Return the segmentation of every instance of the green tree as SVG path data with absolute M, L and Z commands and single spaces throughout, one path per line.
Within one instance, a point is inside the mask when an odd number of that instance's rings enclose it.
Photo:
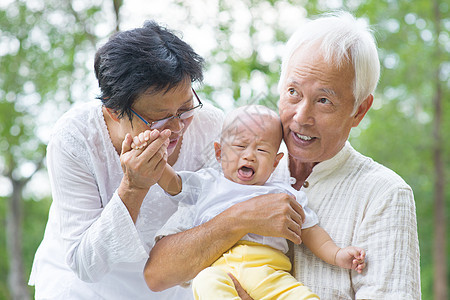
M 449 3 L 444 0 L 369 0 L 365 1 L 343 0 L 332 1 L 318 0 L 234 0 L 211 2 L 172 0 L 183 12 L 179 27 L 182 33 L 211 31 L 214 44 L 205 56 L 207 65 L 202 93 L 227 110 L 226 100 L 238 105 L 257 102 L 274 108 L 278 97 L 276 89 L 279 76 L 282 45 L 303 17 L 342 8 L 354 12 L 356 16 L 366 18 L 374 27 L 380 50 L 382 76 L 375 97 L 375 103 L 362 124 L 352 132 L 351 141 L 357 149 L 396 171 L 412 186 L 415 193 L 421 252 L 421 275 L 423 299 L 446 299 L 445 290 L 450 281 L 446 268 L 450 262 L 446 260 L 447 238 L 450 195 L 444 188 L 450 167 L 450 140 L 448 135 L 450 108 L 444 100 L 449 98 Z M 43 235 L 50 198 L 28 192 L 29 186 L 45 168 L 44 159 L 49 128 L 74 100 L 84 100 L 93 81 L 85 74 L 92 73 L 92 60 L 96 41 L 110 34 L 114 27 L 118 30 L 121 21 L 127 19 L 120 12 L 123 0 L 69 1 L 46 0 L 42 1 L 17 0 L 0 3 L 0 146 L 0 200 L 0 222 L 7 231 L 0 229 L 0 236 L 9 247 L 0 246 L 0 298 L 27 299 L 29 295 L 24 283 L 35 251 Z M 208 6 L 206 15 L 195 12 L 195 5 Z M 109 20 L 117 20 L 112 25 Z
M 36 208 L 39 216 L 43 217 L 42 210 L 32 201 L 24 202 L 26 188 L 33 176 L 44 168 L 45 146 L 48 138 L 46 132 L 60 112 L 66 110 L 72 101 L 75 89 L 85 89 L 85 75 L 84 51 L 92 49 L 97 38 L 91 32 L 99 10 L 99 5 L 91 4 L 81 7 L 75 7 L 72 2 L 48 0 L 44 2 L 20 0 L 0 5 L 0 68 L 2 75 L 0 79 L 0 130 L 2 138 L 0 142 L 0 163 L 1 179 L 9 188 L 2 190 L 6 204 L 1 206 L 6 226 L 5 238 L 7 247 L 5 255 L 1 256 L 8 264 L 6 273 L 8 286 L 0 286 L 0 295 L 14 299 L 30 299 L 30 293 L 25 283 L 32 262 L 29 258 L 25 269 L 23 257 L 31 258 L 42 236 L 45 220 L 36 220 L 33 213 L 27 208 Z M 31 217 L 26 219 L 26 229 L 34 233 L 35 227 L 28 222 L 34 219 L 39 222 L 40 236 L 36 238 L 27 234 L 27 238 L 23 238 L 24 203 Z M 30 240 L 36 243 L 30 248 Z M 44 206 L 48 211 L 48 200 Z M 28 251 L 24 256 L 23 252 L 24 248 Z
M 231 106 L 255 103 L 266 105 L 274 109 L 277 108 L 278 95 L 277 88 L 281 63 L 281 48 L 294 29 L 290 24 L 302 18 L 304 10 L 298 1 L 237 0 L 219 0 L 214 8 L 209 11 L 208 18 L 198 18 L 197 2 L 176 1 L 182 10 L 186 11 L 186 20 L 181 21 L 188 24 L 182 27 L 184 32 L 193 28 L 204 28 L 206 21 L 208 32 L 212 30 L 213 46 L 209 52 L 204 54 L 206 62 L 205 82 L 201 90 L 207 97 L 226 110 L 231 109 L 229 101 L 234 102 Z
M 366 12 L 373 23 L 380 24 L 380 31 L 379 45 L 382 50 L 381 60 L 384 67 L 384 73 L 378 90 L 383 102 L 393 102 L 379 109 L 385 114 L 388 109 L 394 111 L 397 117 L 397 127 L 384 140 L 383 144 L 397 143 L 397 148 L 385 147 L 385 151 L 392 150 L 380 156 L 388 165 L 397 164 L 397 170 L 412 186 L 416 195 L 416 200 L 421 250 L 422 285 L 424 299 L 430 299 L 433 294 L 435 299 L 448 299 L 447 288 L 450 282 L 447 270 L 446 232 L 448 232 L 448 225 L 445 221 L 446 208 L 449 204 L 449 196 L 445 202 L 444 181 L 449 169 L 449 161 L 444 161 L 449 155 L 448 135 L 443 129 L 449 126 L 449 120 L 444 119 L 443 99 L 449 99 L 448 66 L 450 46 L 448 34 L 444 21 L 448 23 L 450 19 L 442 20 L 441 15 L 448 15 L 448 5 L 434 1 L 417 1 L 375 2 L 359 9 L 362 12 Z M 368 153 L 376 140 L 373 135 L 371 142 L 366 144 Z M 380 115 L 378 120 L 373 122 L 384 123 L 385 117 Z M 399 158 L 391 154 L 394 149 L 399 152 Z M 434 234 L 434 241 L 430 239 Z M 434 206 L 434 211 L 429 208 Z M 434 267 L 434 271 L 429 270 Z

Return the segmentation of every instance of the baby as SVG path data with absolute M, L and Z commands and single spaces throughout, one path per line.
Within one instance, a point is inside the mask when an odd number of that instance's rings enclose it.
M 222 168 L 222 172 L 207 168 L 194 172 L 183 171 L 176 173 L 168 163 L 158 183 L 175 200 L 196 206 L 195 226 L 206 222 L 233 205 L 260 195 L 272 193 L 288 193 L 295 197 L 302 206 L 305 214 L 301 235 L 303 243 L 317 256 L 330 264 L 349 269 L 354 269 L 360 274 L 365 266 L 365 250 L 352 246 L 341 248 L 336 245 L 325 231 L 317 225 L 318 219 L 314 212 L 307 207 L 307 199 L 304 192 L 296 190 L 284 182 L 268 181 L 284 154 L 278 152 L 282 137 L 282 127 L 278 114 L 264 106 L 252 105 L 238 108 L 225 118 L 220 143 L 214 143 L 215 155 Z M 298 281 L 289 273 L 291 266 L 289 259 L 285 254 L 288 249 L 287 240 L 279 237 L 267 237 L 249 233 L 208 268 L 200 272 L 193 281 L 194 298 L 199 299 L 240 299 L 232 281 L 228 273 L 232 274 L 253 299 L 318 299 L 319 297 Z M 150 136 L 149 130 L 134 139 L 134 148 L 144 148 Z

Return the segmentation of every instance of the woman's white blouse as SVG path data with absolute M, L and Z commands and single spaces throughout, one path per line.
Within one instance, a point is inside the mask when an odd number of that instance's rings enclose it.
M 177 204 L 171 200 L 158 185 L 152 186 L 143 202 L 135 225 L 116 191 L 121 181 L 123 174 L 118 154 L 112 144 L 103 116 L 100 101 L 93 101 L 88 103 L 78 104 L 64 115 L 57 123 L 47 149 L 47 161 L 53 199 L 43 241 L 37 250 L 29 283 L 36 285 L 36 299 L 192 299 L 190 289 L 174 288 L 161 293 L 154 293 L 149 290 L 143 278 L 143 269 L 149 253 L 154 244 L 155 233 L 177 209 Z M 182 170 L 195 171 L 205 167 L 217 167 L 214 157 L 213 143 L 219 136 L 223 120 L 223 112 L 206 103 L 197 114 L 184 136 L 179 157 L 173 168 L 178 171 Z

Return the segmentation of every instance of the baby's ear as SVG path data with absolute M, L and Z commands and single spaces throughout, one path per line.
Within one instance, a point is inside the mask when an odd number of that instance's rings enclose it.
M 281 152 L 277 154 L 275 158 L 274 167 L 273 165 L 274 170 L 278 165 L 280 161 L 284 155 L 285 154 Z
M 217 143 L 219 142 L 214 142 L 215 155 L 216 159 L 220 164 L 221 161 L 221 144 Z

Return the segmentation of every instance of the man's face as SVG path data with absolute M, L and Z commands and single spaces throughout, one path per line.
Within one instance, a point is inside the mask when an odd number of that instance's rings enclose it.
M 372 103 L 372 96 L 368 97 L 355 114 L 351 115 L 354 105 L 353 87 L 354 71 L 349 63 L 345 63 L 339 68 L 326 62 L 314 47 L 296 49 L 288 64 L 285 80 L 280 92 L 279 111 L 284 131 L 284 138 L 290 155 L 300 162 L 307 163 L 318 163 L 331 158 L 341 150 L 349 135 L 351 128 L 357 126 Z

